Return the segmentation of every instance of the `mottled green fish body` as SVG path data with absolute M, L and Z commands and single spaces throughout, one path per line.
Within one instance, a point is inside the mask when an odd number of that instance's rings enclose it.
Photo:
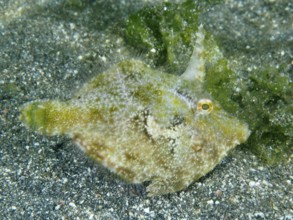
M 192 80 L 155 70 L 138 60 L 131 60 L 121 62 L 105 72 L 98 75 L 83 87 L 72 99 L 65 101 L 48 100 L 31 102 L 23 107 L 20 118 L 27 127 L 45 135 L 58 135 L 63 134 L 70 137 L 92 158 L 130 182 L 139 183 L 146 181 L 152 181 L 147 190 L 150 196 L 175 192 L 184 189 L 194 181 L 203 176 L 215 167 L 227 153 L 230 150 L 247 139 L 250 133 L 247 125 L 224 111 L 217 102 L 202 90 L 201 85 L 197 80 Z

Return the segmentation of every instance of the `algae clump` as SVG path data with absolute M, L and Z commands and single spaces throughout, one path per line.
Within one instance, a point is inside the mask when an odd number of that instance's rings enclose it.
M 146 52 L 146 56 L 152 60 L 156 66 L 163 65 L 165 64 L 169 72 L 178 73 L 182 73 L 187 65 L 192 52 L 192 48 L 191 46 L 195 39 L 193 34 L 198 30 L 198 10 L 195 6 L 194 1 L 188 1 L 182 4 L 163 3 L 165 4 L 152 7 L 147 7 L 130 16 L 129 17 L 126 23 L 124 34 L 126 40 L 129 44 L 142 51 Z
M 241 119 L 247 122 L 252 132 L 250 137 L 244 145 L 257 155 L 264 162 L 272 165 L 285 160 L 292 154 L 293 138 L 293 104 L 292 100 L 293 94 L 293 86 L 288 76 L 282 74 L 279 70 L 272 68 L 262 68 L 251 73 L 244 79 L 239 79 L 236 73 L 229 68 L 227 62 L 222 60 L 208 71 L 206 76 L 205 87 L 213 96 L 215 99 L 220 100 L 222 107 L 229 112 L 233 112 Z

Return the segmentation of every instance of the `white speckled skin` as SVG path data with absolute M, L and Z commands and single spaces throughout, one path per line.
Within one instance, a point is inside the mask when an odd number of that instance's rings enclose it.
M 41 133 L 49 135 L 64 134 L 70 136 L 81 148 L 85 153 L 129 182 L 140 183 L 146 181 L 152 181 L 147 189 L 150 196 L 165 194 L 174 192 L 184 189 L 191 183 L 204 175 L 215 167 L 227 153 L 231 149 L 248 138 L 249 130 L 246 124 L 222 110 L 219 104 L 201 89 L 201 81 L 204 76 L 199 67 L 200 61 L 195 65 L 191 63 L 199 56 L 195 52 L 187 71 L 181 77 L 157 71 L 152 69 L 140 61 L 134 60 L 124 61 L 97 76 L 88 83 L 70 100 L 65 102 L 57 101 L 39 101 L 28 104 L 22 110 L 21 120 L 29 127 Z

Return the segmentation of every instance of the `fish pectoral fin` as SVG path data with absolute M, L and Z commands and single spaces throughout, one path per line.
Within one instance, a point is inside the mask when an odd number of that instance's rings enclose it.
M 147 115 L 147 119 L 145 127 L 147 132 L 152 138 L 152 139 L 157 140 L 161 137 L 166 138 L 171 138 L 176 139 L 179 135 L 178 131 L 173 129 L 169 129 L 161 126 L 155 120 L 153 116 L 149 115 L 148 117 Z
M 168 179 L 164 179 L 156 178 L 157 179 L 153 179 L 151 183 L 147 188 L 147 192 L 149 197 L 167 194 L 172 193 L 174 193 L 183 189 L 187 187 L 190 183 L 186 183 L 181 180 L 177 180 L 173 178 Z

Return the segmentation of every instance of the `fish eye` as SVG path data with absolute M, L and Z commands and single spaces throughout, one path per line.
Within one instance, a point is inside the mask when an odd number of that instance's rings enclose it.
M 197 110 L 200 112 L 209 114 L 207 113 L 210 113 L 213 109 L 213 104 L 211 100 L 207 99 L 200 99 L 197 104 Z
M 205 103 L 206 104 L 202 104 L 202 110 L 207 110 L 211 107 L 209 105 Z

